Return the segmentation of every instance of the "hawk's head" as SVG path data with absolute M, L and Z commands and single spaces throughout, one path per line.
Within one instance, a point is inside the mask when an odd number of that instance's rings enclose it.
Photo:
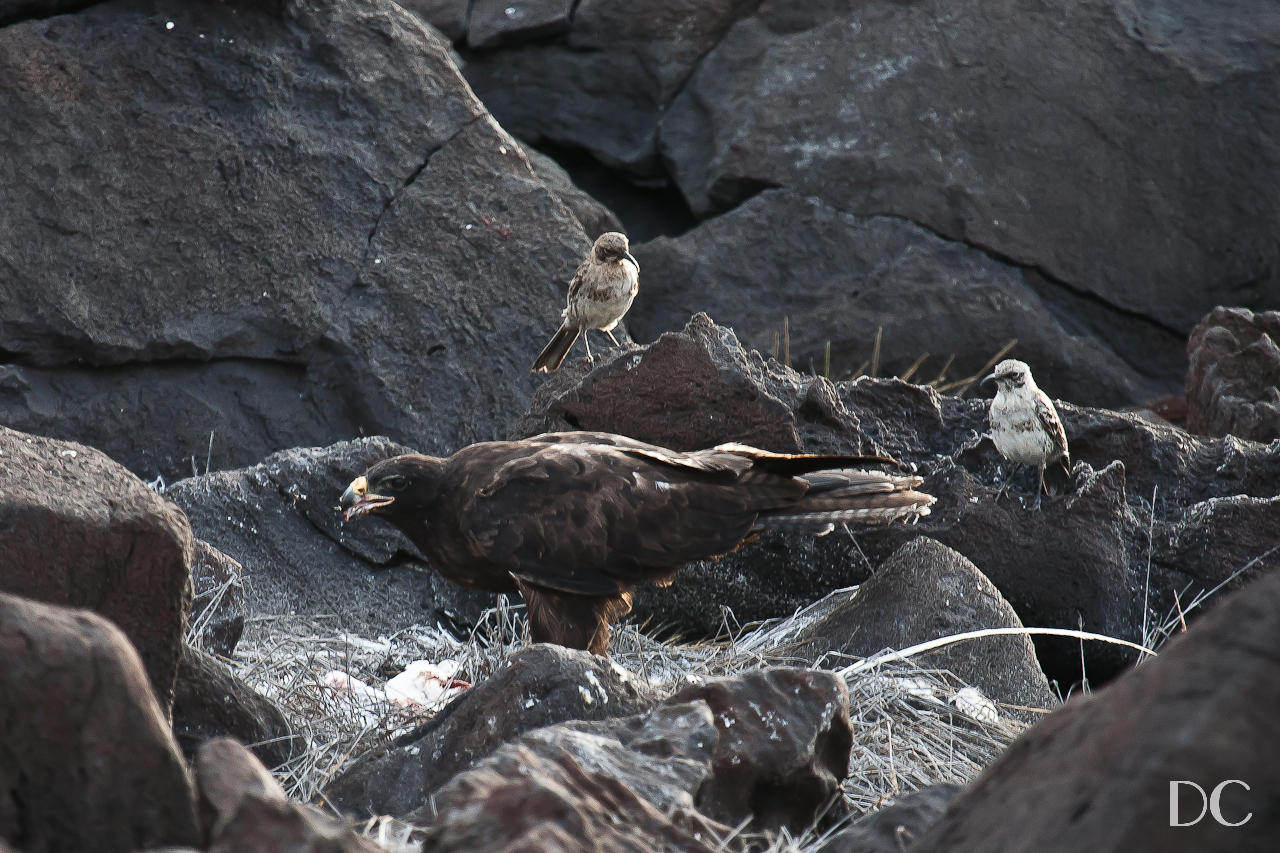
M 347 521 L 363 515 L 375 514 L 399 525 L 403 521 L 420 520 L 420 514 L 431 495 L 440 460 L 431 457 L 415 454 L 407 454 L 387 459 L 376 464 L 350 483 L 342 495 L 340 503 Z

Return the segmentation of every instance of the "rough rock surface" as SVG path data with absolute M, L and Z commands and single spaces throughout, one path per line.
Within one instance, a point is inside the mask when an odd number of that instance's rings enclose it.
M 633 853 L 709 853 L 723 849 L 716 841 L 731 834 L 731 827 L 717 826 L 685 806 L 661 811 L 608 771 L 593 770 L 579 764 L 570 753 L 562 751 L 547 759 L 523 746 L 504 751 L 503 762 L 487 762 L 482 767 L 459 775 L 440 796 L 438 821 L 427 834 L 423 852 L 520 850 L 532 853 L 611 853 L 618 850 Z
M 960 786 L 949 783 L 941 783 L 907 795 L 879 809 L 863 820 L 835 834 L 818 849 L 824 853 L 844 853 L 851 850 L 860 853 L 902 853 L 918 840 L 931 825 L 937 821 L 960 790 Z
M 608 777 L 607 790 L 621 783 L 636 797 L 622 799 L 627 816 L 609 823 L 639 826 L 641 836 L 655 832 L 649 817 L 653 810 L 676 818 L 679 827 L 700 829 L 703 844 L 711 841 L 705 830 L 748 823 L 755 831 L 787 829 L 796 834 L 808 828 L 831 801 L 847 771 L 852 738 L 848 715 L 848 694 L 841 678 L 812 670 L 772 668 L 687 688 L 649 711 L 632 717 L 591 722 L 569 722 L 528 732 L 455 778 L 410 819 L 431 823 L 440 842 L 492 834 L 500 838 L 536 838 L 551 830 L 538 822 L 505 814 L 498 801 L 541 802 L 555 788 L 543 778 L 533 778 L 526 768 L 547 768 L 552 779 Z M 577 837 L 582 829 L 570 815 L 591 815 L 598 802 L 574 785 L 552 799 L 561 804 L 550 827 Z
M 194 590 L 194 598 L 190 614 L 187 638 L 194 645 L 210 653 L 228 657 L 232 655 L 244 629 L 247 607 L 242 565 L 203 540 L 195 539 L 191 572 Z
M 306 853 L 381 853 L 384 849 L 371 841 L 358 836 L 340 821 L 312 806 L 248 793 L 241 800 L 237 809 L 214 836 L 208 849 L 209 853 L 278 853 L 285 850 Z
M 801 660 L 815 661 L 828 654 L 827 665 L 844 666 L 848 660 L 837 655 L 868 657 L 886 649 L 899 649 L 937 638 L 985 628 L 1023 628 L 1015 611 L 979 569 L 957 552 L 924 536 L 900 546 L 855 593 L 834 594 L 844 599 L 823 607 L 823 615 L 800 630 L 790 642 L 787 654 Z M 1058 705 L 1036 658 L 1034 646 L 1027 636 L 997 636 L 950 645 L 913 658 L 922 666 L 950 671 L 966 684 L 976 687 L 995 702 L 1027 708 L 1050 709 Z M 1033 722 L 1041 715 L 1002 708 L 1001 714 Z
M 1280 438 L 1280 311 L 1252 312 L 1246 309 L 1217 307 L 1198 324 L 1187 341 L 1188 370 L 1186 380 L 1187 428 L 1195 432 L 1215 436 L 1233 435 L 1244 440 L 1269 441 Z
M 503 126 L 522 139 L 532 142 L 548 141 L 586 149 L 600 161 L 640 176 L 662 175 L 658 154 L 658 128 L 665 108 L 684 84 L 701 55 L 711 48 L 741 10 L 752 4 L 746 0 L 664 0 L 646 5 L 642 13 L 621 0 L 584 0 L 576 4 L 567 34 L 533 44 L 521 44 L 510 49 L 468 53 L 465 71 L 469 83 Z M 557 7 L 564 3 L 524 1 L 497 8 Z
M 208 741 L 201 745 L 193 758 L 192 764 L 198 798 L 198 808 L 205 840 L 213 836 L 222 825 L 232 818 L 246 794 L 277 801 L 288 800 L 284 790 L 258 758 L 234 738 L 220 737 Z
M 877 375 L 902 374 L 923 356 L 928 356 L 916 369 L 916 381 L 929 381 L 945 368 L 949 380 L 974 375 L 1006 342 L 1017 340 L 1013 354 L 1034 365 L 1037 380 L 1056 395 L 1092 405 L 1118 406 L 1170 392 L 1176 385 L 1152 381 L 1152 376 L 1181 377 L 1181 337 L 1169 334 L 1153 336 L 1134 322 L 1097 327 L 1081 306 L 1068 306 L 1040 293 L 1046 286 L 1035 274 L 962 243 L 947 240 L 899 216 L 853 216 L 818 198 L 782 189 L 768 191 L 678 237 L 657 239 L 633 248 L 643 270 L 642 295 L 630 313 L 630 327 L 637 340 L 652 340 L 666 331 L 680 328 L 694 312 L 704 311 L 733 329 L 744 346 L 782 358 L 787 339 L 791 363 L 802 372 L 824 372 L 825 346 L 830 343 L 830 377 L 846 377 L 861 366 L 870 370 L 877 333 L 881 333 Z M 1163 362 L 1151 363 L 1155 353 L 1167 353 Z
M 1274 240 L 1280 209 L 1264 187 L 1280 161 L 1280 117 L 1274 111 L 1280 13 L 1264 0 L 1232 4 L 1195 0 L 1049 2 L 1032 0 L 994 10 L 981 0 L 964 0 L 940 10 L 928 4 L 833 1 L 815 3 L 765 2 L 733 25 L 706 55 L 662 117 L 661 148 L 690 204 L 700 212 L 734 205 L 765 185 L 819 196 L 845 211 L 892 214 L 1039 270 L 1115 307 L 1185 333 L 1228 291 L 1236 305 L 1274 305 L 1280 295 L 1280 249 Z
M 1280 773 L 1271 750 L 1259 747 L 1259 737 L 1273 727 L 1274 709 L 1280 701 L 1280 661 L 1273 652 L 1280 641 L 1280 574 L 1271 573 L 1231 596 L 1153 659 L 1087 698 L 1074 700 L 1030 730 L 953 802 L 947 812 L 918 843 L 922 851 L 979 851 L 1117 851 L 1139 849 L 1206 850 L 1268 850 L 1280 831 L 1280 805 L 1272 794 L 1280 784 Z M 1247 824 L 1229 828 L 1208 817 L 1193 826 L 1170 827 L 1170 780 L 1193 781 L 1210 794 L 1223 780 L 1242 780 L 1249 788 L 1230 784 L 1219 793 L 1220 812 L 1232 823 L 1252 812 Z M 1206 805 L 1190 786 L 1179 787 L 1178 822 L 1189 822 Z
M 344 526 L 336 501 L 348 483 L 374 462 L 409 450 L 382 437 L 340 443 L 324 448 L 302 448 L 280 452 L 247 469 L 213 473 L 169 485 L 166 495 L 186 511 L 197 534 L 243 564 L 250 612 L 257 615 L 293 614 L 330 617 L 337 629 L 390 633 L 418 622 L 451 624 L 455 618 L 468 625 L 492 602 L 492 597 L 448 584 L 425 568 L 416 550 L 397 529 L 377 521 Z
M 720 631 L 729 606 L 738 622 L 785 615 L 834 589 L 863 582 L 871 569 L 907 541 L 923 533 L 962 553 L 984 572 L 1027 626 L 1079 628 L 1139 642 L 1146 603 L 1149 628 L 1176 615 L 1175 592 L 1184 602 L 1242 572 L 1231 584 L 1280 565 L 1273 532 L 1280 527 L 1280 444 L 1262 445 L 1232 438 L 1206 439 L 1132 415 L 1058 403 L 1077 467 L 1068 491 L 1031 510 L 1033 482 L 1017 477 L 1005 498 L 995 497 L 1009 470 L 985 435 L 989 400 L 952 397 L 893 379 L 834 383 L 795 373 L 742 349 L 733 333 L 699 314 L 679 333 L 665 336 L 653 345 L 607 356 L 585 377 L 577 363 L 542 387 L 513 435 L 571 428 L 606 429 L 681 448 L 752 439 L 768 449 L 888 454 L 925 475 L 924 490 L 940 500 L 918 525 L 860 529 L 816 539 L 790 534 L 745 546 L 727 557 L 686 566 L 668 589 L 645 589 L 637 597 L 635 614 L 688 635 Z M 1064 689 L 1081 678 L 1078 641 L 1036 642 L 1043 667 Z M 1114 646 L 1086 646 L 1087 677 L 1102 680 L 1133 660 Z M 734 388 L 733 418 L 722 418 L 722 388 Z M 645 366 L 651 353 L 662 370 Z
M 0 426 L 0 526 L 0 590 L 44 602 L 94 610 L 120 627 L 139 652 L 165 714 L 172 703 L 174 681 L 191 598 L 192 533 L 185 517 L 133 475 L 99 451 L 82 445 L 28 435 Z
M 165 709 L 158 704 L 138 655 L 120 629 L 92 612 L 52 606 L 0 592 L 0 756 L 0 836 L 20 850 L 93 850 L 105 853 L 128 853 L 152 846 L 199 844 L 193 789 L 181 754 L 170 732 Z
M 231 736 L 248 745 L 261 760 L 272 767 L 278 767 L 306 749 L 305 739 L 294 734 L 281 709 L 273 702 L 244 683 L 224 664 L 206 652 L 184 645 L 175 691 L 173 711 L 173 729 L 179 744 L 188 758 L 196 755 L 202 744 L 215 738 Z
M 446 44 L 416 16 L 385 0 L 348 3 L 173 5 L 162 12 L 134 2 L 98 3 L 74 14 L 25 20 L 0 30 L 0 145 L 8 154 L 0 165 L 7 203 L 0 210 L 0 420 L 18 428 L 87 442 L 149 478 L 248 465 L 281 448 L 327 443 L 354 435 L 383 433 L 433 452 L 496 436 L 536 386 L 527 366 L 556 322 L 567 282 L 590 242 L 571 211 L 533 171 L 518 144 L 494 123 L 455 68 Z
M 513 655 L 506 667 L 471 689 L 440 712 L 430 723 L 386 748 L 374 750 L 355 762 L 325 790 L 326 797 L 338 808 L 364 816 L 382 814 L 403 815 L 424 805 L 431 793 L 459 772 L 525 731 L 569 720 L 592 720 L 631 715 L 656 701 L 648 686 L 606 660 L 583 651 L 538 643 Z
M 843 679 L 827 672 L 789 668 L 752 670 L 732 678 L 716 679 L 678 691 L 669 702 L 703 701 L 709 707 L 720 737 L 712 757 L 712 778 L 698 790 L 695 801 L 701 812 L 733 826 L 749 818 L 755 828 L 765 830 L 789 829 L 794 835 L 811 826 L 836 798 L 847 772 L 853 735 L 849 719 L 849 696 Z

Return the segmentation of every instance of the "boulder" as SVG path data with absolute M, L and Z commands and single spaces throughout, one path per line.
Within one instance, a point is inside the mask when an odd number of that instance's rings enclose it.
M 668 589 L 644 589 L 636 596 L 635 617 L 688 636 L 714 635 L 727 625 L 788 614 L 838 588 L 859 584 L 899 547 L 922 533 L 955 550 L 981 568 L 1026 626 L 1086 629 L 1139 643 L 1198 595 L 1280 566 L 1273 533 L 1280 525 L 1280 445 L 1195 437 L 1167 423 L 1057 401 L 1077 467 L 1065 491 L 1032 509 L 1034 481 L 1016 477 L 1006 495 L 996 496 L 1011 470 L 985 436 L 989 401 L 948 395 L 900 380 L 866 378 L 838 383 L 795 372 L 742 348 L 733 332 L 697 314 L 681 332 L 600 359 L 588 373 L 580 361 L 543 385 L 511 435 L 572 428 L 605 429 L 684 449 L 746 440 L 776 451 L 845 452 L 892 456 L 926 478 L 923 490 L 939 498 L 931 513 L 917 524 L 839 531 L 819 539 L 794 533 L 771 534 L 724 557 L 684 567 Z M 1086 644 L 1083 674 L 1078 641 L 1036 641 L 1044 671 L 1065 690 L 1084 676 L 1098 683 L 1129 665 L 1134 656 L 1114 645 Z
M 1141 372 L 1125 359 L 1138 355 L 1122 345 L 1141 335 L 1139 328 L 1113 325 L 1082 336 L 1078 309 L 1041 295 L 1043 283 L 1034 273 L 896 216 L 854 216 L 817 197 L 786 189 L 767 190 L 682 235 L 658 239 L 633 247 L 643 271 L 641 296 L 628 316 L 631 330 L 640 341 L 681 327 L 692 313 L 703 310 L 733 329 L 744 345 L 783 360 L 785 352 L 797 370 L 844 378 L 860 367 L 870 371 L 874 354 L 878 376 L 902 374 L 916 363 L 914 377 L 927 382 L 945 369 L 950 380 L 973 375 L 1007 342 L 1017 340 L 1013 354 L 1035 366 L 1036 379 L 1058 396 L 1093 405 L 1116 407 L 1173 391 L 1182 374 L 1182 338 L 1173 334 L 1142 343 Z
M 1188 369 L 1186 378 L 1187 428 L 1198 433 L 1214 436 L 1233 435 L 1244 440 L 1270 441 L 1280 437 L 1280 311 L 1254 312 L 1241 308 L 1216 307 L 1193 330 L 1187 342 Z
M 729 28 L 702 59 L 661 116 L 660 151 L 694 210 L 704 214 L 734 206 L 764 187 L 785 187 L 852 213 L 900 216 L 938 233 L 1042 272 L 1048 279 L 1183 335 L 1228 291 L 1239 306 L 1266 306 L 1280 302 L 1280 247 L 1274 241 L 1280 210 L 1267 188 L 1280 163 L 1280 116 L 1268 108 L 1280 91 L 1271 70 L 1280 59 L 1280 18 L 1266 2 L 1223 4 L 1205 0 L 1156 0 L 1140 3 L 1087 0 L 1066 7 L 1053 0 L 1034 0 L 994 10 L 981 0 L 950 3 L 943 13 L 927 4 L 830 0 L 818 3 L 763 2 Z
M 591 243 L 573 213 L 532 169 L 520 146 L 494 122 L 458 72 L 446 43 L 417 17 L 389 0 L 352 3 L 181 4 L 163 11 L 122 3 L 97 3 L 72 14 L 23 20 L 0 29 L 0 146 L 10 153 L 0 165 L 7 201 L 0 213 L 0 420 L 21 429 L 91 443 L 150 480 L 250 465 L 277 450 L 380 432 L 433 452 L 496 436 L 536 387 L 528 364 L 552 330 L 563 304 L 565 284 Z
M 324 448 L 304 448 L 282 451 L 249 468 L 209 474 L 171 484 L 165 494 L 185 510 L 199 536 L 243 563 L 249 611 L 256 616 L 295 614 L 336 618 L 338 626 L 365 633 L 392 633 L 417 622 L 471 625 L 493 597 L 448 584 L 426 568 L 419 553 L 397 529 L 379 522 L 344 525 L 336 501 L 348 483 L 375 462 L 409 450 L 382 437 L 340 443 Z
M 918 843 L 918 849 L 936 851 L 974 850 L 1117 851 L 1141 848 L 1208 851 L 1266 850 L 1280 831 L 1280 805 L 1272 794 L 1280 784 L 1280 773 L 1272 751 L 1265 747 L 1280 693 L 1280 661 L 1273 652 L 1280 639 L 1280 574 L 1271 573 L 1236 593 L 1147 662 L 1088 697 L 1074 700 L 1027 732 L 958 797 Z M 1208 795 L 1233 779 L 1215 795 L 1220 815 L 1237 826 L 1227 826 L 1210 817 L 1188 826 L 1207 803 L 1191 787 L 1197 785 Z
M 190 646 L 184 646 L 176 685 L 173 712 L 173 729 L 179 744 L 187 758 L 196 756 L 203 743 L 229 735 L 248 745 L 257 757 L 272 767 L 279 767 L 306 749 L 305 739 L 295 734 L 279 706 L 240 680 L 225 664 L 206 652 Z
M 237 561 L 200 539 L 195 539 L 191 572 L 194 590 L 194 598 L 189 619 L 187 639 L 190 644 L 214 654 L 230 658 L 243 632 L 247 611 L 247 606 L 242 567 Z
M 191 782 L 162 707 L 157 701 L 139 656 L 124 633 L 105 619 L 89 611 L 52 606 L 0 592 L 0 727 L 4 732 L 0 763 L 0 836 L 22 850 L 89 850 L 125 853 L 160 845 L 197 846 L 200 838 Z
M 849 656 L 866 658 L 886 649 L 900 650 L 918 643 L 979 629 L 1024 627 L 1014 610 L 976 566 L 956 551 L 922 535 L 897 549 L 855 593 L 834 593 L 839 599 L 821 607 L 822 616 L 802 628 L 788 643 L 787 656 L 812 662 L 824 658 L 827 666 L 846 666 Z M 1029 636 L 994 636 L 950 645 L 912 658 L 923 667 L 946 670 L 1000 704 L 1050 710 L 1058 705 L 1036 658 L 1035 649 Z M 1002 709 L 1001 714 L 1030 722 L 1040 715 L 1017 709 Z
M 0 482 L 6 483 L 0 502 L 0 590 L 51 604 L 89 608 L 108 618 L 123 630 L 141 657 L 165 715 L 169 711 L 192 592 L 190 573 L 193 544 L 191 529 L 182 513 L 102 452 L 86 446 L 25 434 L 0 426 Z
M 657 698 L 646 684 L 605 659 L 585 652 L 539 643 L 515 653 L 504 667 L 451 703 L 429 723 L 388 746 L 372 751 L 353 762 L 325 791 L 326 798 L 339 809 L 362 816 L 386 814 L 401 816 L 421 807 L 435 791 L 457 773 L 526 731 L 570 720 L 596 720 L 629 715 L 653 704 Z
M 854 824 L 834 834 L 816 849 L 822 853 L 843 853 L 850 850 L 859 853 L 899 853 L 910 848 L 945 811 L 948 805 L 960 790 L 960 786 L 950 783 L 940 783 L 902 797 L 882 807 Z

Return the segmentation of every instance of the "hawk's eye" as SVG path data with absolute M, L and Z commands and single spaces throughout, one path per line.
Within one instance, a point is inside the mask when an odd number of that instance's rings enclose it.
M 407 478 L 401 475 L 391 475 L 381 480 L 382 485 L 394 491 L 402 491 L 407 487 L 408 482 Z

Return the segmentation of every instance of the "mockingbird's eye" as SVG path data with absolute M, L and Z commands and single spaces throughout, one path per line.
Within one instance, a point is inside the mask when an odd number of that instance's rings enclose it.
M 381 485 L 386 487 L 394 491 L 403 491 L 408 485 L 408 479 L 401 475 L 391 475 L 381 480 Z

